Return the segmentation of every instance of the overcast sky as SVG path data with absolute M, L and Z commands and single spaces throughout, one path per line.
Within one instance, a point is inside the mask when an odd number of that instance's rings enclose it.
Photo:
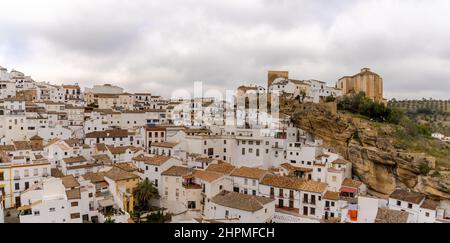
M 302 79 L 320 79 L 333 85 L 340 77 L 357 73 L 363 67 L 369 67 L 384 78 L 385 97 L 390 98 L 441 98 L 450 99 L 450 1 L 444 0 L 262 0 L 169 0 L 162 1 L 140 0 L 29 0 L 0 1 L 0 65 L 9 69 L 14 68 L 32 76 L 36 80 L 57 83 L 78 83 L 84 86 L 106 83 L 117 84 L 131 92 L 146 91 L 169 96 L 171 91 L 181 88 L 192 89 L 194 81 L 203 81 L 206 88 L 235 88 L 242 83 L 254 83 L 265 85 L 268 69 L 290 70 L 291 78 Z

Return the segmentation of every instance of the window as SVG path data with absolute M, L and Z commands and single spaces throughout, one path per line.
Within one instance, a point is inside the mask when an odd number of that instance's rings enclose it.
M 245 148 L 242 148 L 242 155 L 245 155 Z
M 188 201 L 188 209 L 196 209 L 196 202 L 194 201 Z
M 78 202 L 71 202 L 71 207 L 75 207 L 78 206 Z
M 413 208 L 413 204 L 409 203 L 408 204 L 408 208 L 411 209 Z
M 49 208 L 49 212 L 55 212 L 55 208 Z
M 259 157 L 260 155 L 260 150 L 258 149 L 256 149 L 256 156 Z
M 26 169 L 24 171 L 24 177 L 28 177 L 29 175 L 29 171 L 30 170 Z
M 247 185 L 248 183 L 248 179 L 246 177 L 244 180 L 244 184 Z
M 155 172 L 158 172 L 158 167 L 155 167 Z
M 397 200 L 396 204 L 397 206 L 401 206 L 401 201 Z
M 311 215 L 315 215 L 315 208 L 310 208 L 310 213 Z
M 224 140 L 224 144 L 227 144 L 227 142 L 228 141 Z
M 229 218 L 229 212 L 227 209 L 225 212 L 225 217 L 226 219 Z
M 428 212 L 426 212 L 425 215 L 426 217 L 430 217 L 430 213 Z
M 252 195 L 256 196 L 256 190 L 252 190 Z
M 255 186 L 256 186 L 256 180 L 254 178 L 252 181 L 252 185 Z
M 154 184 L 155 187 L 158 187 L 158 179 L 155 179 Z
M 89 193 L 89 196 L 90 198 L 93 197 L 93 193 Z
M 40 214 L 40 211 L 34 211 L 34 215 L 37 216 L 41 215 Z
M 176 196 L 178 199 L 179 195 L 179 189 L 177 187 L 176 192 Z
M 15 190 L 19 190 L 20 188 L 20 184 L 19 183 L 15 183 Z
M 80 218 L 80 213 L 74 213 L 70 215 L 71 219 L 76 219 Z

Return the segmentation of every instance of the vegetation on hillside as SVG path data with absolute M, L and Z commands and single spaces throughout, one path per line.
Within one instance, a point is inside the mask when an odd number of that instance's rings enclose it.
M 424 153 L 436 158 L 437 165 L 450 168 L 450 146 L 440 141 L 430 138 L 432 130 L 426 123 L 418 122 L 412 119 L 401 110 L 396 108 L 386 106 L 381 103 L 373 101 L 366 97 L 364 93 L 360 93 L 355 95 L 343 97 L 337 100 L 338 110 L 349 112 L 355 116 L 364 118 L 365 116 L 368 120 L 372 120 L 374 126 L 378 128 L 379 134 L 383 134 L 392 138 L 395 146 L 406 151 L 414 153 Z M 422 174 L 427 174 L 429 170 L 424 164 L 420 169 Z M 417 109 L 421 112 L 429 112 L 423 110 Z M 385 131 L 393 131 L 388 133 Z
M 431 128 L 432 132 L 438 132 L 450 137 L 450 100 L 436 100 L 432 99 L 412 100 L 406 100 L 398 101 L 394 99 L 388 102 L 388 107 L 398 109 L 402 111 L 413 121 L 417 123 L 423 124 Z
M 368 118 L 373 121 L 388 123 L 399 125 L 405 128 L 406 132 L 411 136 L 416 137 L 420 135 L 425 136 L 430 136 L 431 132 L 430 128 L 423 124 L 416 123 L 408 118 L 401 110 L 394 108 L 388 108 L 385 104 L 372 100 L 366 96 L 364 92 L 357 93 L 359 94 L 349 96 L 345 96 L 341 98 L 337 101 L 337 106 L 339 110 L 344 111 L 348 111 L 352 113 L 364 116 Z

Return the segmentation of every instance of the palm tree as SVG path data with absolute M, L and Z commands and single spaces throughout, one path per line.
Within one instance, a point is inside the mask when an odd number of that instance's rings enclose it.
M 158 191 L 158 189 L 154 186 L 152 182 L 150 182 L 147 177 L 144 181 L 140 182 L 137 186 L 133 191 L 133 196 L 137 202 L 137 204 L 140 210 L 146 210 L 150 209 L 150 201 L 153 199 L 157 199 L 160 197 Z
M 115 223 L 115 220 L 109 217 L 105 220 L 104 224 L 105 223 Z

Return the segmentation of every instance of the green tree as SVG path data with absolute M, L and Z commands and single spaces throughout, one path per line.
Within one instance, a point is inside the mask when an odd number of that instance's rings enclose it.
M 419 169 L 420 173 L 425 176 L 429 174 L 430 170 L 431 170 L 428 164 L 428 163 L 427 163 L 424 162 L 420 164 Z
M 133 191 L 133 196 L 137 202 L 137 209 L 140 211 L 148 211 L 151 207 L 150 203 L 152 199 L 157 199 L 160 197 L 158 191 L 158 189 L 154 186 L 152 182 L 150 182 L 147 177 L 144 181 L 140 182 L 137 186 Z
M 104 223 L 115 223 L 115 220 L 110 217 L 108 217 L 105 221 Z
M 169 214 L 164 214 L 162 210 L 159 210 L 155 213 L 149 214 L 146 218 L 146 223 L 163 223 L 167 222 L 171 220 L 171 215 Z

